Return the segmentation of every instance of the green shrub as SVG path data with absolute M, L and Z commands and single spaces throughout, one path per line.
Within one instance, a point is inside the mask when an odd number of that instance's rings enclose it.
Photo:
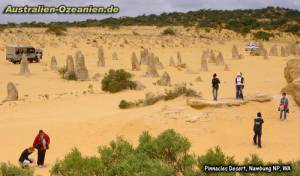
M 95 157 L 83 157 L 78 149 L 74 148 L 70 153 L 66 155 L 62 161 L 59 161 L 55 163 L 52 167 L 50 171 L 51 175 L 64 176 L 88 176 L 101 175 L 104 171 L 104 167 L 99 158 Z
M 121 100 L 119 104 L 119 108 L 122 109 L 126 109 L 136 107 L 152 105 L 162 100 L 169 101 L 167 100 L 172 100 L 178 97 L 183 95 L 187 97 L 194 97 L 199 95 L 192 89 L 191 88 L 187 88 L 185 84 L 183 85 L 179 85 L 175 88 L 172 90 L 165 90 L 165 93 L 163 94 L 159 94 L 147 93 L 144 100 L 139 100 L 136 102 L 129 102 L 125 100 Z
M 67 29 L 67 28 L 61 25 L 50 25 L 46 31 L 46 33 L 54 34 L 58 36 L 65 35 L 66 35 Z
M 139 107 L 144 104 L 144 100 L 139 100 L 135 102 L 125 101 L 127 100 L 121 100 L 119 104 L 119 108 L 122 109 L 127 109 L 137 107 Z
M 63 79 L 70 80 L 77 80 L 77 76 L 76 76 L 75 72 L 73 72 L 69 73 L 67 77 L 65 77 L 65 73 L 67 72 L 67 67 L 66 66 L 62 66 L 64 67 L 60 67 L 58 70 L 59 75 L 60 74 Z
M 105 75 L 102 81 L 102 89 L 103 91 L 107 91 L 113 93 L 114 93 L 127 89 L 135 89 L 137 84 L 130 80 L 132 76 L 130 73 L 122 69 L 117 70 L 113 70 L 111 69 L 108 74 Z
M 197 93 L 192 89 L 188 88 L 185 86 L 179 86 L 177 87 L 173 90 L 166 90 L 165 93 L 164 100 L 166 100 L 166 101 L 174 99 L 180 96 L 184 95 L 188 97 L 198 96 L 197 95 Z
M 298 24 L 294 24 L 292 25 L 288 25 L 285 30 L 285 32 L 287 32 L 298 33 L 300 30 L 300 25 Z
M 191 162 L 194 156 L 189 156 L 188 152 L 191 145 L 187 138 L 181 136 L 173 130 L 167 130 L 155 138 L 150 136 L 149 133 L 145 132 L 140 136 L 139 145 L 135 148 L 125 140 L 119 137 L 114 141 L 111 142 L 109 146 L 105 146 L 99 147 L 99 157 L 84 157 L 77 149 L 73 149 L 63 160 L 58 160 L 51 169 L 50 172 L 52 176 L 111 176 L 115 175 L 130 176 L 136 175 L 147 176 L 166 176 L 177 175 L 181 173 L 193 173 L 192 167 L 194 162 Z
M 295 162 L 292 162 L 291 164 L 293 169 L 291 175 L 295 175 L 300 173 L 300 160 L 299 160 Z
M 156 95 L 151 93 L 147 93 L 144 100 L 143 104 L 144 106 L 151 105 L 152 105 L 158 102 L 159 101 L 164 99 L 164 95 L 159 95 L 161 94 Z
M 197 160 L 197 165 L 199 168 L 201 175 L 203 174 L 206 175 L 205 171 L 204 173 L 203 171 L 204 165 L 219 165 L 217 166 L 224 165 L 237 165 L 237 164 L 233 157 L 227 156 L 223 153 L 219 147 L 217 147 L 213 149 L 209 149 L 204 155 L 198 157 Z M 216 176 L 236 176 L 236 173 L 224 173 L 220 172 L 222 173 L 212 173 L 209 175 Z
M 60 67 L 58 70 L 58 72 L 62 77 L 67 71 L 67 67 L 66 66 L 62 66 L 64 67 Z
M 274 37 L 274 34 L 262 31 L 259 31 L 253 34 L 253 35 L 255 39 L 266 40 L 264 41 L 269 41 L 270 38 Z
M 108 145 L 110 146 L 101 146 L 98 150 L 99 156 L 89 157 L 82 156 L 78 149 L 74 149 L 61 160 L 58 160 L 52 167 L 50 171 L 52 176 L 114 176 L 118 175 L 123 176 L 132 176 L 136 175 L 141 176 L 173 176 L 177 175 L 188 176 L 236 176 L 237 174 L 233 172 L 227 173 L 220 172 L 210 173 L 203 172 L 204 165 L 237 165 L 241 164 L 246 165 L 268 165 L 273 163 L 266 163 L 256 155 L 252 155 L 241 163 L 236 162 L 234 158 L 226 155 L 222 151 L 219 147 L 213 149 L 209 149 L 204 155 L 198 156 L 190 153 L 191 144 L 186 137 L 184 137 L 172 129 L 168 129 L 160 134 L 156 137 L 151 136 L 148 132 L 144 132 L 140 135 L 137 147 L 135 147 L 125 140 L 119 137 Z M 240 176 L 247 175 L 252 176 L 256 175 L 267 176 L 297 176 L 300 170 L 300 161 L 286 163 L 292 165 L 292 172 L 286 173 L 239 173 Z M 280 160 L 278 164 L 283 164 Z
M 193 166 L 196 162 L 196 161 L 193 155 L 189 155 L 188 152 L 191 146 L 191 145 L 187 138 L 184 137 L 174 131 L 175 130 L 170 129 L 163 132 L 155 138 L 150 136 L 148 132 L 143 132 L 139 139 L 139 144 L 136 150 L 140 153 L 146 154 L 149 158 L 159 160 L 171 166 L 175 173 L 194 173 Z
M 116 30 L 120 29 L 120 26 L 115 24 L 114 25 L 110 25 L 108 28 L 111 30 Z
M 162 35 L 175 35 L 176 34 L 174 30 L 171 28 L 167 28 L 163 30 Z
M 77 76 L 76 76 L 75 72 L 72 72 L 69 74 L 68 75 L 65 79 L 70 80 L 77 80 Z
M 205 32 L 208 33 L 211 31 L 211 28 L 205 28 Z
M 0 26 L 0 32 L 4 32 L 5 28 L 4 26 Z
M 135 104 L 131 102 L 129 102 L 125 100 L 121 100 L 120 105 L 119 103 L 119 108 L 122 109 L 127 109 L 135 106 Z
M 1 163 L 0 166 L 0 176 L 33 176 L 33 171 L 31 169 L 27 168 L 20 168 L 14 165 L 7 163 L 9 164 L 5 163 Z
M 132 31 L 132 34 L 135 36 L 139 36 L 140 34 L 138 32 L 134 31 Z
M 198 163 L 201 168 L 204 165 L 224 165 L 235 164 L 234 158 L 233 157 L 229 157 L 227 156 L 222 152 L 220 147 L 216 147 L 213 149 L 209 149 L 205 155 L 198 157 Z

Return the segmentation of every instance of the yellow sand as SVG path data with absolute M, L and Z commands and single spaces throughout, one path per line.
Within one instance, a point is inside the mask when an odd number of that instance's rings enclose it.
M 192 142 L 191 152 L 201 155 L 210 148 L 220 146 L 225 153 L 235 156 L 240 161 L 254 152 L 267 161 L 276 161 L 280 159 L 284 161 L 300 159 L 299 110 L 290 96 L 290 112 L 286 121 L 280 121 L 277 108 L 280 97 L 280 91 L 286 84 L 283 73 L 285 62 L 294 57 L 271 57 L 267 60 L 257 56 L 250 56 L 243 49 L 246 40 L 227 31 L 217 35 L 214 31 L 208 34 L 201 31 L 197 33 L 193 28 L 189 31 L 183 28 L 177 28 L 178 37 L 160 37 L 161 28 L 149 27 L 125 27 L 117 30 L 113 30 L 100 28 L 70 29 L 66 37 L 57 37 L 44 33 L 44 29 L 11 29 L 11 33 L 7 30 L 1 34 L 0 43 L 0 101 L 6 97 L 6 84 L 10 81 L 15 82 L 21 101 L 5 103 L 0 106 L 0 162 L 9 161 L 16 164 L 21 151 L 32 144 L 33 140 L 39 129 L 46 131 L 51 137 L 50 149 L 46 155 L 46 169 L 35 168 L 36 174 L 49 175 L 48 171 L 56 160 L 62 157 L 74 147 L 78 147 L 83 154 L 88 155 L 97 154 L 97 146 L 106 145 L 117 136 L 121 136 L 135 145 L 141 132 L 146 130 L 155 136 L 166 129 L 173 128 Z M 139 57 L 141 46 L 147 48 L 151 47 L 155 54 L 159 56 L 166 69 L 159 71 L 160 75 L 165 71 L 169 72 L 173 84 L 184 82 L 191 83 L 194 89 L 203 93 L 204 98 L 212 99 L 210 82 L 213 73 L 217 73 L 221 81 L 220 98 L 234 98 L 235 94 L 234 79 L 237 72 L 242 71 L 245 78 L 245 96 L 261 93 L 273 96 L 273 101 L 265 103 L 257 103 L 253 102 L 239 107 L 217 108 L 209 108 L 201 110 L 192 109 L 186 105 L 186 98 L 181 97 L 172 101 L 162 102 L 147 107 L 127 110 L 121 110 L 117 107 L 121 99 L 134 100 L 143 98 L 146 92 L 162 92 L 167 88 L 152 85 L 158 79 L 142 77 L 146 68 L 142 66 L 142 71 L 134 72 L 134 80 L 139 80 L 148 87 L 142 91 L 125 91 L 114 94 L 105 93 L 101 89 L 101 78 L 111 68 L 123 68 L 131 72 L 130 56 L 134 50 Z M 59 74 L 49 70 L 49 64 L 52 56 L 56 56 L 59 66 L 65 65 L 66 55 L 74 55 L 79 48 L 85 56 L 87 66 L 91 78 L 96 72 L 102 75 L 99 81 L 87 81 L 83 82 L 67 81 L 60 78 Z M 45 44 L 43 62 L 30 64 L 31 76 L 27 77 L 16 75 L 19 71 L 19 65 L 15 65 L 5 60 L 5 45 L 18 43 L 27 43 L 39 47 L 39 43 Z M 224 72 L 224 67 L 209 63 L 209 72 L 200 72 L 200 60 L 202 51 L 207 48 L 222 51 L 225 61 L 232 71 Z M 263 126 L 262 149 L 258 149 L 252 144 L 253 126 L 253 120 L 258 111 L 262 112 L 265 122 Z M 189 74 L 168 66 L 170 56 L 176 57 L 176 51 L 180 51 L 183 62 L 187 64 L 188 68 L 199 74 Z M 106 67 L 97 67 L 97 48 L 87 44 L 88 40 L 92 43 L 93 38 L 97 40 L 99 44 L 103 45 L 106 58 Z M 233 43 L 237 45 L 240 52 L 246 57 L 242 60 L 231 60 L 231 51 Z M 292 42 L 293 38 L 288 36 L 277 41 L 264 43 L 268 52 L 272 44 L 277 43 L 279 47 L 287 42 Z M 89 83 L 93 85 L 96 94 L 82 93 L 88 90 Z M 120 60 L 116 61 L 111 59 L 113 51 L 117 53 Z M 204 82 L 194 82 L 195 78 L 200 75 Z M 212 37 L 212 42 L 198 36 Z M 42 97 L 45 93 L 49 96 L 49 100 Z M 71 47 L 72 42 L 76 44 L 77 48 Z M 133 35 L 132 31 L 136 31 L 139 35 Z M 197 118 L 197 122 L 188 122 Z M 125 38 L 129 44 L 124 43 Z

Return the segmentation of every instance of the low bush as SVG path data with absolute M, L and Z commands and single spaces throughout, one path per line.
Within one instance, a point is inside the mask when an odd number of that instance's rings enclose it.
M 114 25 L 110 25 L 108 28 L 111 30 L 116 30 L 120 29 L 120 26 L 115 24 Z
M 162 100 L 169 101 L 181 96 L 192 97 L 198 96 L 198 94 L 193 89 L 189 88 L 187 88 L 185 84 L 183 85 L 179 85 L 172 90 L 165 90 L 165 93 L 163 94 L 158 94 L 148 93 L 145 95 L 145 99 L 141 100 L 139 100 L 136 102 L 130 102 L 125 100 L 121 100 L 119 104 L 119 108 L 122 109 L 126 109 L 136 107 L 152 105 Z
M 130 80 L 132 76 L 130 73 L 122 69 L 117 70 L 113 70 L 111 69 L 108 74 L 106 74 L 102 80 L 102 89 L 103 91 L 107 91 L 113 93 L 114 93 L 127 89 L 135 89 L 136 87 L 136 83 Z
M 187 162 L 187 156 L 191 157 L 188 153 L 191 145 L 187 138 L 181 136 L 173 130 L 167 130 L 156 137 L 157 138 L 150 136 L 148 132 L 144 132 L 139 139 L 139 145 L 135 148 L 125 140 L 119 137 L 114 141 L 111 142 L 109 146 L 105 146 L 99 147 L 99 157 L 86 157 L 82 156 L 78 149 L 73 149 L 63 160 L 57 161 L 50 171 L 52 176 L 102 176 L 121 175 L 128 176 L 137 175 L 150 176 L 154 175 L 161 176 L 165 176 L 176 175 L 185 172 L 188 168 L 192 170 L 192 165 Z
M 65 79 L 70 80 L 77 80 L 77 76 L 76 76 L 75 72 L 72 72 L 69 74 L 68 75 Z
M 145 106 L 152 105 L 158 102 L 159 101 L 164 99 L 164 95 L 159 94 L 147 93 L 145 96 L 145 98 L 143 102 L 144 107 Z
M 267 32 L 261 31 L 259 31 L 253 34 L 253 35 L 255 39 L 264 40 L 265 41 L 269 41 L 270 38 L 274 37 L 274 34 Z
M 67 72 L 67 67 L 66 66 L 62 66 L 64 67 L 60 67 L 58 70 L 59 75 L 60 74 L 63 79 L 70 80 L 77 80 L 77 76 L 76 76 L 75 72 L 69 73 L 67 77 L 65 77 L 65 73 Z
M 66 35 L 67 29 L 66 27 L 59 25 L 50 25 L 46 31 L 46 33 L 54 34 L 58 36 L 65 35 Z
M 135 103 L 126 101 L 127 100 L 121 100 L 120 105 L 119 103 L 119 108 L 122 109 L 127 109 L 135 106 Z
M 7 163 L 0 163 L 0 176 L 33 176 L 33 171 L 31 169 L 27 168 L 21 168 L 11 164 Z
M 173 90 L 167 90 L 166 89 L 164 98 L 166 101 L 171 100 L 183 95 L 189 97 L 197 96 L 197 95 L 196 91 L 192 90 L 194 89 L 188 88 L 185 86 L 178 86 Z
M 5 28 L 6 27 L 0 26 L 0 32 L 4 32 Z
M 74 148 L 70 153 L 66 155 L 62 161 L 59 161 L 55 163 L 52 167 L 50 171 L 51 175 L 64 176 L 91 176 L 98 175 L 100 176 L 103 171 L 104 167 L 99 158 L 95 157 L 83 157 L 78 149 Z
M 132 34 L 135 36 L 139 36 L 140 34 L 138 32 L 134 31 L 132 31 Z
M 169 28 L 167 28 L 163 30 L 162 35 L 175 35 L 176 34 L 174 30 L 175 29 Z
M 298 24 L 292 24 L 294 25 L 291 24 L 289 25 L 288 25 L 284 31 L 287 32 L 295 33 L 299 33 L 300 31 L 300 25 Z
M 62 77 L 67 71 L 67 67 L 66 66 L 62 66 L 64 67 L 60 67 L 58 70 L 58 72 Z
M 243 162 L 239 162 L 235 161 L 234 157 L 228 156 L 218 147 L 208 150 L 204 155 L 198 156 L 190 153 L 191 144 L 187 138 L 177 133 L 172 129 L 168 129 L 160 134 L 156 137 L 151 136 L 148 132 L 144 132 L 140 135 L 137 147 L 135 147 L 125 140 L 119 137 L 108 146 L 101 146 L 98 150 L 99 156 L 89 157 L 82 156 L 78 149 L 74 149 L 62 160 L 57 161 L 50 171 L 52 176 L 111 176 L 115 175 L 130 176 L 136 175 L 145 176 L 172 176 L 176 175 L 189 176 L 235 176 L 238 174 L 234 172 L 224 173 L 226 172 L 212 172 L 208 173 L 204 171 L 203 167 L 206 165 L 216 165 L 214 166 L 227 165 L 267 165 L 271 163 L 266 163 L 256 155 L 252 155 Z M 300 161 L 295 162 L 288 162 L 292 167 L 292 172 L 278 173 L 274 172 L 270 173 L 265 172 L 257 173 L 240 173 L 237 175 L 246 175 L 252 176 L 256 175 L 267 176 L 297 176 L 300 168 Z M 277 163 L 283 164 L 281 161 Z

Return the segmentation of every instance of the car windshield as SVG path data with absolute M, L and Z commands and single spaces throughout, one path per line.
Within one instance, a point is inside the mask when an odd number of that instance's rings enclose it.
M 16 54 L 28 53 L 26 54 L 31 53 L 35 53 L 35 49 L 33 48 L 18 48 L 15 50 Z

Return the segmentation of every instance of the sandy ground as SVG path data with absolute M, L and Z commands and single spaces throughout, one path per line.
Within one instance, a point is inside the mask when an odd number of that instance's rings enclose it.
M 16 84 L 21 100 L 16 102 L 9 102 L 0 105 L 0 162 L 9 161 L 16 164 L 21 151 L 32 144 L 33 140 L 39 129 L 43 129 L 51 136 L 51 144 L 46 156 L 47 167 L 42 169 L 36 168 L 36 174 L 49 175 L 48 171 L 55 160 L 61 158 L 74 147 L 78 147 L 83 154 L 88 155 L 97 154 L 97 146 L 106 145 L 117 136 L 121 136 L 136 145 L 139 135 L 143 131 L 148 131 L 155 136 L 166 129 L 173 128 L 181 134 L 189 138 L 192 144 L 191 152 L 202 154 L 210 148 L 220 146 L 225 153 L 235 156 L 240 161 L 254 152 L 267 161 L 276 161 L 280 159 L 284 161 L 300 159 L 300 130 L 299 109 L 290 96 L 290 112 L 286 121 L 280 121 L 277 108 L 280 97 L 280 91 L 286 84 L 283 73 L 283 69 L 287 60 L 294 57 L 271 57 L 267 61 L 258 56 L 250 56 L 242 50 L 246 40 L 236 37 L 232 37 L 232 33 L 212 34 L 200 33 L 178 29 L 179 36 L 175 37 L 162 37 L 158 34 L 163 30 L 152 27 L 136 27 L 116 30 L 102 29 L 71 29 L 66 37 L 57 37 L 43 33 L 43 29 L 27 29 L 7 31 L 1 34 L 0 45 L 0 101 L 6 97 L 6 85 L 10 80 Z M 142 71 L 134 72 L 134 79 L 142 82 L 148 87 L 142 91 L 125 91 L 115 94 L 111 94 L 101 91 L 101 81 L 66 81 L 60 78 L 59 74 L 49 70 L 49 64 L 52 56 L 56 56 L 59 66 L 63 66 L 67 55 L 74 54 L 79 49 L 84 53 L 90 77 L 97 73 L 103 75 L 111 68 L 123 68 L 131 72 L 130 56 L 134 50 L 138 56 L 142 47 L 151 47 L 153 52 L 160 57 L 165 69 L 159 70 L 160 76 L 165 71 L 169 72 L 173 84 L 185 82 L 191 85 L 194 89 L 203 93 L 204 98 L 212 99 L 210 82 L 213 73 L 217 73 L 221 79 L 220 98 L 231 98 L 235 97 L 234 79 L 237 72 L 242 71 L 246 81 L 245 96 L 262 93 L 273 97 L 272 102 L 262 103 L 253 102 L 239 107 L 194 109 L 186 105 L 186 98 L 182 97 L 168 102 L 160 102 L 152 106 L 127 110 L 121 110 L 117 107 L 121 99 L 134 100 L 143 98 L 147 92 L 162 92 L 170 87 L 153 86 L 153 82 L 159 78 L 147 78 L 143 77 L 146 68 L 142 67 Z M 42 62 L 30 64 L 31 76 L 26 77 L 18 75 L 19 66 L 5 61 L 5 45 L 15 43 L 27 43 L 38 47 L 43 46 L 44 58 Z M 221 51 L 231 71 L 224 72 L 224 67 L 209 63 L 209 72 L 200 72 L 200 60 L 202 51 L 207 48 Z M 262 112 L 265 122 L 263 128 L 262 149 L 257 149 L 252 143 L 252 136 L 253 120 L 258 111 Z M 176 57 L 177 50 L 181 53 L 183 62 L 196 74 L 190 74 L 167 66 L 170 56 Z M 97 48 L 92 44 L 94 39 L 104 47 L 107 67 L 96 67 L 97 57 Z M 231 49 L 233 44 L 237 45 L 240 52 L 246 57 L 242 60 L 231 60 Z M 267 50 L 275 43 L 279 46 L 286 44 L 281 40 L 264 43 Z M 94 86 L 95 94 L 83 93 L 88 90 L 89 83 Z M 119 60 L 111 60 L 112 52 L 117 52 Z M 195 78 L 200 75 L 204 82 L 194 82 Z M 202 35 L 213 36 L 212 41 L 202 38 Z M 42 98 L 46 93 L 50 99 Z M 199 119 L 191 123 L 190 119 Z M 290 37 L 285 41 L 293 41 Z M 139 33 L 133 35 L 132 31 Z

